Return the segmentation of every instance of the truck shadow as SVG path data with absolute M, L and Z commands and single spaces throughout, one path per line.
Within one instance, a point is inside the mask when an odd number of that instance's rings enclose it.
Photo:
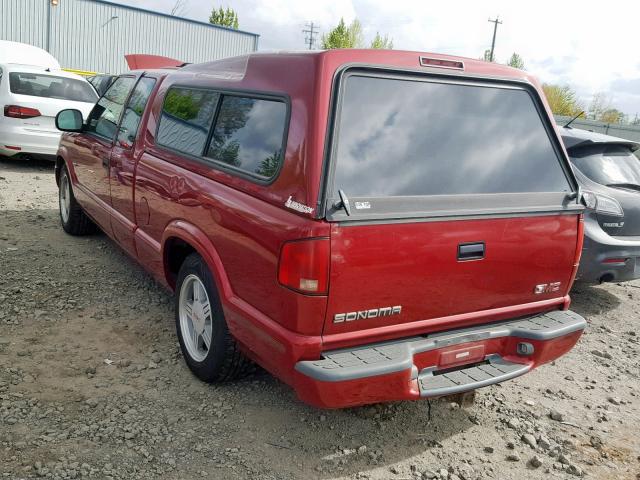
M 436 471 L 449 466 L 449 459 L 443 456 L 443 444 L 451 437 L 462 435 L 477 424 L 480 412 L 489 396 L 500 391 L 490 388 L 478 395 L 475 405 L 467 409 L 460 408 L 444 399 L 378 404 L 339 410 L 318 410 L 301 403 L 289 388 L 270 377 L 264 377 L 265 389 L 250 388 L 253 396 L 246 409 L 242 402 L 233 409 L 251 429 L 251 441 L 261 450 L 264 462 L 280 473 L 289 472 L 292 478 L 351 478 L 355 474 L 383 468 L 383 478 L 397 478 L 389 470 L 393 465 L 419 455 L 422 465 L 416 473 L 427 469 Z M 406 465 L 398 478 L 413 478 Z M 255 383 L 255 378 L 237 383 L 236 388 L 247 388 L 247 382 Z M 281 465 L 283 454 L 290 460 L 286 466 Z M 475 447 L 493 446 L 490 442 Z
M 619 306 L 621 302 L 619 298 L 613 294 L 603 285 L 597 285 L 575 284 L 571 292 L 571 309 L 584 316 L 588 320 L 590 316 L 598 315 L 606 311 L 611 310 Z

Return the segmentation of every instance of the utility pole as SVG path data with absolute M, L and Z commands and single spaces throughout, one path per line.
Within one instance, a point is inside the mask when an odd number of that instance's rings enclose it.
M 310 22 L 305 25 L 307 28 L 301 31 L 306 34 L 305 39 L 305 43 L 308 44 L 309 50 L 312 50 L 315 44 L 315 37 L 318 33 L 318 27 L 312 22 Z
M 492 20 L 493 19 L 488 19 L 488 21 L 494 23 L 494 28 L 492 42 L 490 53 L 490 62 L 494 62 L 494 51 L 496 38 L 497 28 L 498 24 L 502 24 L 502 21 L 499 21 L 499 16 L 496 16 L 496 19 Z

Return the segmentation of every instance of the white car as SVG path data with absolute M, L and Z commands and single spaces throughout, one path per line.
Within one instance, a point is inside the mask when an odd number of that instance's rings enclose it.
M 84 118 L 88 116 L 98 98 L 96 91 L 87 81 L 78 75 L 63 71 L 42 66 L 24 65 L 12 63 L 1 63 L 0 71 L 0 156 L 11 156 L 18 155 L 36 157 L 55 158 L 61 133 L 55 126 L 55 118 L 58 112 L 64 109 L 77 109 L 81 111 Z

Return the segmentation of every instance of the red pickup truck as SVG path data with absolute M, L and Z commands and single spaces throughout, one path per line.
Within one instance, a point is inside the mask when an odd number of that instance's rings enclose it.
M 97 225 L 168 288 L 175 292 L 177 333 L 187 365 L 202 381 L 223 381 L 241 374 L 251 359 L 294 388 L 302 400 L 321 407 L 335 408 L 392 400 L 428 398 L 464 392 L 517 377 L 570 351 L 587 325 L 583 318 L 569 310 L 569 291 L 578 266 L 584 232 L 578 187 L 537 81 L 525 72 L 473 59 L 398 51 L 337 50 L 305 53 L 254 54 L 170 70 L 130 72 L 117 78 L 84 123 L 78 111 L 60 111 L 56 124 L 63 132 L 56 167 L 62 226 L 71 235 L 87 234 Z

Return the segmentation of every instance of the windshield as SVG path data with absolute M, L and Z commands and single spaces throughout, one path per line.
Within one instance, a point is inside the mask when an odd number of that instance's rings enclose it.
M 90 103 L 95 103 L 97 99 L 97 95 L 89 83 L 84 81 L 75 79 L 50 75 L 29 73 L 11 72 L 9 76 L 10 91 L 15 94 L 66 100 Z
M 576 152 L 571 152 L 571 159 L 573 164 L 585 175 L 591 180 L 603 185 L 620 184 L 635 184 L 640 185 L 640 162 L 628 147 L 616 145 L 600 145 Z
M 352 73 L 344 81 L 334 154 L 335 169 L 333 191 L 343 190 L 347 195 L 357 197 L 381 197 L 534 192 L 566 192 L 572 190 L 531 95 L 525 89 L 484 83 L 450 83 L 438 80 L 427 81 L 423 78 L 370 76 L 364 73 Z

